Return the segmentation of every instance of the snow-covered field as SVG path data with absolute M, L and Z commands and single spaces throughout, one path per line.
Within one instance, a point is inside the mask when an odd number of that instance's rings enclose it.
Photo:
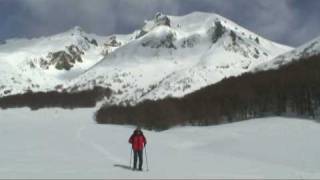
M 162 132 L 144 131 L 148 141 L 147 149 L 149 164 L 149 171 L 139 172 L 134 172 L 128 169 L 130 158 L 130 145 L 126 142 L 135 127 L 129 126 L 107 125 L 97 125 L 93 120 L 93 113 L 96 109 L 78 109 L 74 110 L 52 109 L 44 109 L 36 111 L 31 111 L 26 108 L 17 109 L 0 110 L 0 178 L 320 178 L 320 145 L 317 141 L 320 137 L 320 124 L 309 120 L 277 117 L 258 119 L 216 126 L 202 127 L 178 127 Z

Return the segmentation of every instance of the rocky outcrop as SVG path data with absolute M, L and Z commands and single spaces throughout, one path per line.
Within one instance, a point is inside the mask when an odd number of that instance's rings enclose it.
M 142 28 L 139 32 L 135 39 L 137 39 L 143 36 L 156 27 L 163 25 L 166 26 L 170 27 L 171 26 L 171 22 L 168 16 L 165 15 L 159 12 L 155 14 L 154 18 L 150 21 L 146 21 L 145 25 Z
M 104 44 L 104 49 L 102 53 L 103 55 L 107 55 L 111 52 L 112 52 L 113 49 L 121 46 L 122 44 L 121 42 L 117 40 L 116 36 L 111 36 Z
M 75 63 L 79 62 L 83 62 L 83 61 L 81 57 L 84 53 L 84 52 L 80 50 L 77 46 L 73 45 L 71 45 L 65 48 L 68 50 L 63 50 L 55 52 L 51 52 L 48 54 L 46 59 L 42 58 L 40 60 L 40 67 L 44 68 L 45 69 L 49 69 L 50 66 L 54 66 L 56 69 L 61 70 L 69 70 L 73 67 Z
M 86 41 L 93 45 L 98 46 L 98 43 L 96 39 L 91 39 L 90 41 L 88 37 L 84 37 Z
M 156 14 L 154 20 L 156 25 L 158 26 L 161 25 L 169 26 L 170 27 L 171 25 L 169 17 L 159 12 L 157 13 Z
M 184 39 L 183 40 L 181 44 L 181 47 L 184 48 L 193 48 L 196 44 L 200 42 L 200 40 L 201 36 L 199 34 L 195 34 L 193 35 L 192 35 Z
M 165 37 L 159 40 L 160 39 L 154 39 L 146 41 L 142 43 L 142 46 L 146 47 L 157 48 L 171 48 L 176 49 L 176 47 L 173 42 L 176 40 L 175 34 L 173 33 L 168 33 Z
M 221 38 L 224 33 L 226 32 L 226 28 L 223 26 L 219 20 L 216 20 L 214 26 L 210 28 L 209 27 L 208 34 L 210 36 L 211 36 L 212 43 L 216 43 L 217 42 L 219 38 Z

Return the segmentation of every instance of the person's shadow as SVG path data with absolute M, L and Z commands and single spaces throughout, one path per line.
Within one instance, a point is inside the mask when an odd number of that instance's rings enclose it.
M 121 164 L 114 164 L 114 167 L 119 167 L 127 170 L 131 170 L 132 168 L 130 166 Z

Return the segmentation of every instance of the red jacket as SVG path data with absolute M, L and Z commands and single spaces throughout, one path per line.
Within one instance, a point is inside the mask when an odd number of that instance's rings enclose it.
M 132 149 L 135 151 L 139 151 L 143 150 L 144 147 L 146 143 L 146 139 L 142 132 L 141 133 L 141 130 L 139 134 L 136 130 L 133 135 L 129 138 L 129 143 L 133 144 L 132 145 Z

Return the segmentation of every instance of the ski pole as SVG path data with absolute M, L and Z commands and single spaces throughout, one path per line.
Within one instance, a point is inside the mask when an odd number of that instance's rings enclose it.
M 146 145 L 144 149 L 145 149 L 145 151 L 146 163 L 147 167 L 147 171 L 149 171 L 148 161 L 147 154 Z
M 131 168 L 132 156 L 132 151 L 133 151 L 131 147 L 130 161 L 129 167 Z

